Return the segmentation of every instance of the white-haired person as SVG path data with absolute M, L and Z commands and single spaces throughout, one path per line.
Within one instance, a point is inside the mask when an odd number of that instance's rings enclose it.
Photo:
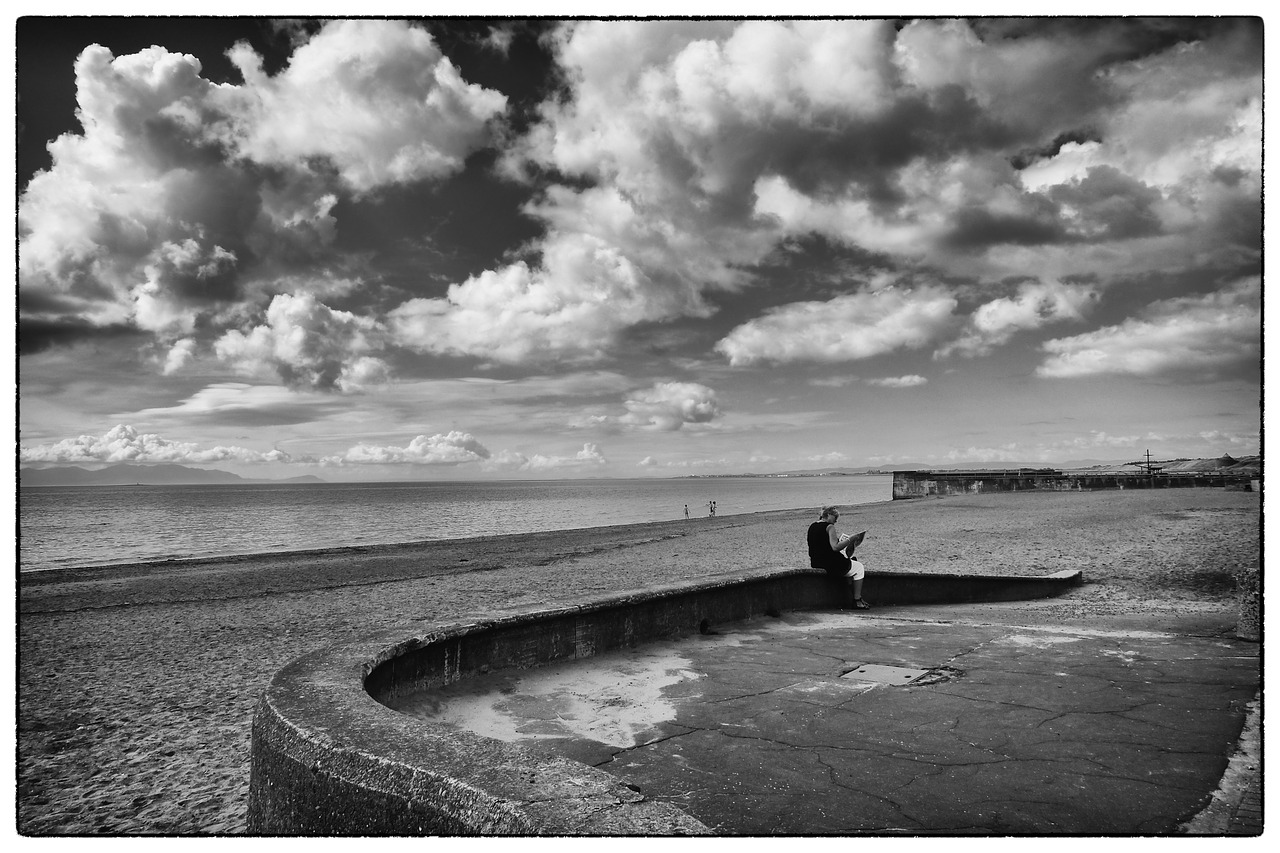
M 862 598 L 862 586 L 866 571 L 853 552 L 866 536 L 866 530 L 854 535 L 842 534 L 835 528 L 840 514 L 835 506 L 822 508 L 819 520 L 810 525 L 807 532 L 807 541 L 811 567 L 823 569 L 835 577 L 844 577 L 848 582 L 852 599 L 851 606 L 855 609 L 868 609 L 869 605 Z

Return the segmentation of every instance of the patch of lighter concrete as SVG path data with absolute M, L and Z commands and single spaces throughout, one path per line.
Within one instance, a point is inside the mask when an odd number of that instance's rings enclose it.
M 783 696 L 792 695 L 804 698 L 821 697 L 835 697 L 841 699 L 866 692 L 877 686 L 875 682 L 854 680 L 833 679 L 806 681 L 786 686 L 776 690 L 773 694 Z
M 675 720 L 676 704 L 663 696 L 665 688 L 703 676 L 678 649 L 689 650 L 689 639 L 678 643 L 658 643 L 550 665 L 471 678 L 456 684 L 398 699 L 390 705 L 403 713 L 508 742 L 582 737 L 621 749 L 644 743 L 660 724 Z M 840 613 L 816 616 L 806 614 L 786 620 L 758 619 L 736 624 L 724 634 L 709 633 L 693 640 L 702 651 L 743 646 L 782 632 L 812 631 L 846 624 L 850 616 Z
M 397 711 L 508 742 L 557 738 L 586 738 L 623 749 L 645 742 L 644 735 L 662 723 L 675 719 L 676 704 L 662 696 L 664 689 L 684 681 L 703 677 L 691 668 L 691 661 L 676 652 L 674 645 L 658 646 L 522 670 L 472 678 L 446 688 L 429 691 L 395 702 Z
M 994 639 L 992 644 L 1002 644 L 1034 648 L 1046 648 L 1054 645 L 1079 642 L 1081 638 L 1077 636 L 1036 636 L 1020 634 L 1011 634 Z

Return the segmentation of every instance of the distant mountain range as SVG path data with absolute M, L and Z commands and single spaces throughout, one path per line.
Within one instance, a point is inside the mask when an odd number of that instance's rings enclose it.
M 100 469 L 92 470 L 79 467 L 21 468 L 19 472 L 20 486 L 144 485 L 170 485 L 324 483 L 324 479 L 311 475 L 282 479 L 248 479 L 229 472 L 213 469 L 202 469 L 173 464 L 143 465 L 121 463 Z

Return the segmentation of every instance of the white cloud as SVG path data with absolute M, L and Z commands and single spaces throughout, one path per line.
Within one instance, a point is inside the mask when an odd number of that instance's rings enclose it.
M 714 347 L 736 365 L 747 365 L 762 361 L 785 362 L 801 361 L 838 362 L 869 358 L 903 348 L 921 348 L 950 325 L 957 300 L 941 288 L 926 286 L 911 290 L 890 287 L 877 291 L 864 291 L 836 297 L 826 302 L 801 302 L 782 306 L 733 330 Z
M 1102 84 L 1093 73 L 1098 63 L 1121 46 L 1116 30 L 1097 29 L 1081 36 L 1062 30 L 1005 39 L 981 39 L 968 23 L 960 20 L 922 19 L 909 22 L 896 37 L 893 56 L 905 85 L 932 92 L 960 90 L 1001 123 L 1027 131 L 1054 134 L 1057 128 L 1095 107 Z
M 357 444 L 338 456 L 325 457 L 319 461 L 324 465 L 376 465 L 399 464 L 428 465 L 456 465 L 482 461 L 490 458 L 491 454 L 481 443 L 470 434 L 454 430 L 446 434 L 418 435 L 405 447 L 372 445 L 364 443 Z
M 506 96 L 465 81 L 425 30 L 397 20 L 334 20 L 296 51 L 285 69 L 273 79 L 262 72 L 261 59 L 246 44 L 238 44 L 228 55 L 244 76 L 245 86 L 220 89 L 217 100 L 231 117 L 225 133 L 240 155 L 259 163 L 293 167 L 309 158 L 324 158 L 336 168 L 344 183 L 359 194 L 387 185 L 441 177 L 461 170 L 465 157 L 487 141 L 487 123 L 504 112 Z
M 572 456 L 561 456 L 537 454 L 530 456 L 514 451 L 502 451 L 496 454 L 483 466 L 486 470 L 497 471 L 505 471 L 514 470 L 530 472 L 548 472 L 598 467 L 609 464 L 597 444 L 588 442 L 584 444 L 582 449 Z
M 25 463 L 204 463 L 234 461 L 251 463 L 290 462 L 292 457 L 280 450 L 261 452 L 237 446 L 220 446 L 204 449 L 193 443 L 172 441 L 151 433 L 140 433 L 131 425 L 119 424 L 101 436 L 83 435 L 51 444 L 20 448 L 19 461 Z
M 859 381 L 859 376 L 851 375 L 843 375 L 823 377 L 817 377 L 807 380 L 807 384 L 816 387 L 821 387 L 840 388 L 849 386 Z
M 180 371 L 195 354 L 196 342 L 190 338 L 183 338 L 174 343 L 167 354 L 163 370 L 164 375 L 170 375 Z
M 720 415 L 720 409 L 715 390 L 699 383 L 677 382 L 660 382 L 647 389 L 637 391 L 624 403 L 627 413 L 617 418 L 618 423 L 663 431 L 676 431 L 688 424 L 707 424 Z
M 872 379 L 867 380 L 868 384 L 876 386 L 896 389 L 914 387 L 926 384 L 928 380 L 924 377 L 912 374 L 898 377 L 888 377 Z
M 233 422 L 238 424 L 291 423 L 315 420 L 329 414 L 338 404 L 329 393 L 292 390 L 276 385 L 253 385 L 237 382 L 220 382 L 201 388 L 190 396 L 171 406 L 146 408 L 140 410 L 112 415 L 123 420 L 144 420 L 148 422 L 178 425 L 193 422 Z
M 966 327 L 960 338 L 941 347 L 935 354 L 935 359 L 957 353 L 966 356 L 985 355 L 998 346 L 1005 344 L 1018 332 L 1036 329 L 1046 325 L 1071 320 L 1082 320 L 1087 312 L 1099 298 L 1099 288 L 1091 285 L 1066 284 L 1055 282 L 1021 283 L 1013 296 L 994 299 L 978 307 L 970 317 Z
M 286 290 L 330 295 L 351 289 L 350 279 L 329 256 L 336 233 L 335 207 L 343 195 L 367 193 L 390 185 L 441 178 L 461 170 L 466 155 L 489 143 L 488 123 L 505 109 L 504 95 L 466 83 L 424 30 L 401 20 L 328 21 L 275 78 L 262 73 L 258 58 L 243 44 L 230 51 L 246 78 L 244 84 L 214 84 L 203 78 L 197 58 L 155 47 L 117 58 L 98 44 L 87 47 L 76 61 L 78 114 L 84 133 L 67 133 L 48 144 L 53 166 L 31 178 L 19 201 L 19 285 L 24 297 L 23 318 L 96 326 L 132 324 L 165 342 L 221 329 L 270 295 Z
M 1261 328 L 1262 322 L 1260 280 L 1252 277 L 1224 290 L 1202 296 L 1170 299 L 1151 305 L 1143 316 L 1077 336 L 1046 341 L 1041 347 L 1049 355 L 1037 369 L 1037 376 L 1071 378 L 1108 374 L 1127 374 L 1145 376 L 1176 372 L 1213 375 L 1230 366 L 1260 362 Z
M 447 298 L 411 300 L 391 314 L 399 343 L 421 351 L 471 356 L 511 363 L 537 358 L 599 358 L 615 344 L 622 330 L 640 323 L 711 314 L 705 292 L 742 287 L 750 278 L 745 271 L 770 253 L 779 235 L 775 223 L 754 217 L 743 201 L 760 171 L 782 151 L 793 162 L 818 123 L 861 116 L 884 108 L 891 27 L 885 22 L 608 22 L 567 24 L 552 37 L 569 86 L 569 98 L 542 105 L 542 118 L 503 161 L 512 174 L 523 174 L 530 163 L 590 179 L 596 185 L 583 191 L 555 185 L 526 209 L 547 225 L 536 268 L 523 263 L 492 269 L 450 288 Z
M 214 344 L 217 356 L 247 375 L 278 375 L 288 385 L 322 390 L 357 391 L 365 386 L 386 381 L 390 370 L 384 361 L 369 354 L 382 348 L 385 332 L 377 321 L 328 308 L 309 294 L 296 295 L 280 294 L 273 299 L 266 313 L 266 324 L 257 326 L 245 333 L 229 330 Z
M 409 300 L 390 312 L 387 319 L 397 344 L 419 351 L 453 355 L 469 354 L 496 361 L 512 363 L 577 358 L 587 360 L 601 357 L 622 329 L 641 321 L 665 319 L 685 313 L 707 313 L 693 294 L 667 290 L 655 285 L 646 273 L 617 249 L 590 235 L 564 236 L 545 242 L 542 266 L 533 268 L 522 262 L 477 275 L 460 284 L 451 285 L 445 298 Z

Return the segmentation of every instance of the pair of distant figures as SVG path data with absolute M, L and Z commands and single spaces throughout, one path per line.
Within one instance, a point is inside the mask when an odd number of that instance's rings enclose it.
M 709 516 L 716 516 L 716 502 L 711 500 L 708 504 Z M 688 505 L 684 504 L 684 516 L 686 519 L 690 518 L 690 514 Z

